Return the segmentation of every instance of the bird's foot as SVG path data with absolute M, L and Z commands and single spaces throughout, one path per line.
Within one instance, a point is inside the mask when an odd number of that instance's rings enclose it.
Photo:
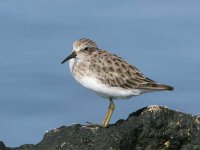
M 84 127 L 87 129 L 97 129 L 103 126 L 100 125 L 95 123 L 87 122 L 85 123 L 87 123 Z

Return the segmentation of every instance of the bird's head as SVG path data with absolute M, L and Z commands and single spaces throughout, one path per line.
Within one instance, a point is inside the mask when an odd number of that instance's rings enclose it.
M 62 61 L 62 64 L 69 60 L 78 56 L 81 52 L 86 51 L 92 48 L 97 48 L 97 44 L 93 41 L 87 38 L 81 38 L 83 39 L 76 40 L 73 44 L 73 50 L 71 54 L 66 58 Z

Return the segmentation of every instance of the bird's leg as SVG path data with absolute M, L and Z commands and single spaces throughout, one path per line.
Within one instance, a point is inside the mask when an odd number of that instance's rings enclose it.
M 115 108 L 114 102 L 113 102 L 112 98 L 109 98 L 110 102 L 109 108 L 105 117 L 102 124 L 102 127 L 107 127 L 111 118 L 112 115 Z

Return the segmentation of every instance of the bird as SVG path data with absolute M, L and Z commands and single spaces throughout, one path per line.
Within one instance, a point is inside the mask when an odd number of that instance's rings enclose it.
M 118 99 L 128 99 L 134 96 L 138 96 L 145 93 L 157 91 L 169 90 L 169 91 L 173 90 L 173 87 L 168 85 L 158 83 L 151 79 L 147 77 L 138 69 L 133 65 L 129 64 L 127 61 L 115 54 L 113 54 L 105 50 L 98 47 L 96 43 L 92 40 L 88 38 L 83 38 L 76 40 L 73 44 L 73 49 L 71 54 L 64 59 L 61 63 L 62 64 L 69 61 L 69 68 L 71 73 L 76 81 L 85 87 L 93 91 L 98 95 L 107 99 L 110 101 L 109 107 L 104 119 L 101 125 L 103 127 L 108 127 L 110 120 L 115 108 L 115 105 L 113 100 Z

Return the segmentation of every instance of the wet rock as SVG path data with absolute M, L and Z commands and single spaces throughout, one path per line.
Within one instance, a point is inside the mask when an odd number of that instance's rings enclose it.
M 149 150 L 169 150 L 176 149 L 187 150 L 189 149 L 194 150 L 200 150 L 200 116 L 194 116 L 159 106 L 150 106 L 139 110 L 129 115 L 128 120 L 120 120 L 115 124 L 108 126 L 110 127 L 105 128 L 94 126 L 85 126 L 77 124 L 70 126 L 64 126 L 50 131 L 45 134 L 43 140 L 39 143 L 35 145 L 24 145 L 18 148 L 13 148 L 8 150 L 75 150 L 97 150 L 101 149 L 112 150 L 144 150 L 142 149 Z M 0 146 L 1 149 L 1 143 Z

